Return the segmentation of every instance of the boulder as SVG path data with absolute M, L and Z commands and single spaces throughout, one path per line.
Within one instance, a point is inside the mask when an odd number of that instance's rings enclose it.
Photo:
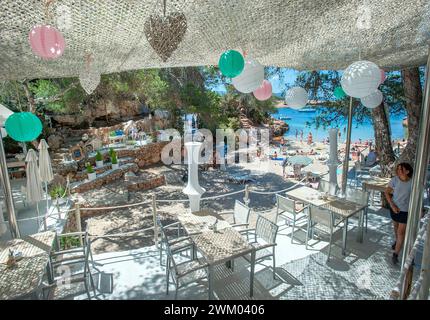
M 51 150 L 56 150 L 60 149 L 64 141 L 64 139 L 59 135 L 54 134 L 49 136 L 47 142 Z
M 56 186 L 60 186 L 65 187 L 67 183 L 66 178 L 65 179 L 62 175 L 56 174 L 55 174 L 53 179 L 50 183 L 51 185 Z

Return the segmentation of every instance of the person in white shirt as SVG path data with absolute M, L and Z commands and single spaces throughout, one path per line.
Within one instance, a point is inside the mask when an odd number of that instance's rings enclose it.
M 375 151 L 371 149 L 368 154 L 367 157 L 365 164 L 367 166 L 372 166 L 376 163 L 377 159 L 377 156 Z
M 413 173 L 413 169 L 411 165 L 407 163 L 401 163 L 397 165 L 396 172 L 397 175 L 391 179 L 385 191 L 385 196 L 390 206 L 390 213 L 393 221 L 393 225 L 395 236 L 395 241 L 392 246 L 393 252 L 392 260 L 394 264 L 398 264 L 398 257 L 404 241 L 407 221 L 409 204 L 411 192 L 411 182 Z

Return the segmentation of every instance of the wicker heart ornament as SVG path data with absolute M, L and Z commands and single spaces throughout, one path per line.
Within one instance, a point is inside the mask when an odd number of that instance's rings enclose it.
M 164 62 L 165 62 L 171 57 L 172 53 L 176 50 L 183 39 L 187 29 L 187 21 L 185 15 L 182 13 L 172 13 L 166 16 L 151 15 L 144 25 L 144 31 L 147 39 L 151 46 Z
M 80 74 L 79 78 L 81 86 L 87 94 L 91 94 L 97 87 L 100 83 L 101 77 L 99 73 L 92 70 L 90 71 L 84 72 Z

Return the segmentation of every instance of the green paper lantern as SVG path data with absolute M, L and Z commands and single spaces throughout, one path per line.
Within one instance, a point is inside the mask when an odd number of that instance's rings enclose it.
M 334 96 L 338 99 L 342 99 L 347 96 L 346 95 L 346 94 L 342 87 L 336 87 L 334 90 Z
M 227 77 L 233 78 L 237 76 L 243 71 L 245 63 L 242 54 L 237 51 L 233 50 L 228 50 L 222 54 L 219 60 L 219 64 L 218 64 L 222 74 Z
M 29 142 L 34 140 L 41 134 L 42 130 L 42 124 L 39 118 L 30 112 L 18 112 L 20 113 L 15 113 L 8 117 L 5 123 L 5 127 L 7 132 L 10 136 L 13 139 L 20 142 Z

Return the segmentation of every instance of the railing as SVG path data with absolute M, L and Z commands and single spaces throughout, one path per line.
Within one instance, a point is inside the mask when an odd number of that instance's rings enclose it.
M 82 208 L 78 203 L 75 208 L 63 211 L 60 213 L 68 213 L 74 211 L 75 215 L 77 231 L 82 232 L 81 221 L 81 210 L 90 211 L 106 211 L 129 208 L 152 204 L 153 221 L 153 225 L 149 227 L 132 231 L 112 234 L 91 234 L 88 236 L 94 240 L 100 238 L 112 238 L 134 236 L 137 234 L 143 234 L 149 231 L 154 231 L 154 241 L 156 246 L 158 247 L 158 230 L 156 221 L 157 213 L 157 203 L 185 203 L 189 201 L 189 199 L 157 199 L 156 195 L 153 193 L 151 200 L 148 200 L 135 203 L 115 206 L 111 206 L 91 208 Z M 243 201 L 247 204 L 250 202 L 249 197 L 250 193 L 262 195 L 273 195 L 285 192 L 301 185 L 306 178 L 304 178 L 293 185 L 284 189 L 276 191 L 269 191 L 251 190 L 247 184 L 243 189 L 236 191 L 213 196 L 201 198 L 201 201 L 214 200 L 244 193 Z M 59 214 L 57 213 L 52 213 L 49 215 L 45 215 L 42 220 L 44 223 L 50 217 Z M 33 217 L 29 218 L 21 219 L 17 221 L 37 220 L 41 218 L 40 217 Z M 7 224 L 7 221 L 3 222 Z
M 91 208 L 81 208 L 78 203 L 75 209 L 76 218 L 77 222 L 81 220 L 81 210 L 89 211 L 112 210 L 128 208 L 151 204 L 152 206 L 153 226 L 132 231 L 112 234 L 102 234 L 98 235 L 92 234 L 88 235 L 93 239 L 104 238 L 110 238 L 134 236 L 154 230 L 154 242 L 157 247 L 158 245 L 158 230 L 156 221 L 157 213 L 157 203 L 185 203 L 189 201 L 188 199 L 157 199 L 156 195 L 153 193 L 151 200 L 144 201 L 136 203 L 116 206 Z M 301 184 L 306 178 L 285 189 L 277 191 L 270 191 L 266 192 L 257 190 L 250 190 L 247 184 L 244 189 L 228 193 L 202 198 L 201 201 L 210 200 L 214 200 L 244 193 L 244 202 L 249 204 L 249 194 L 252 193 L 266 195 L 278 194 L 292 189 Z M 79 223 L 77 225 L 78 231 L 82 231 Z

